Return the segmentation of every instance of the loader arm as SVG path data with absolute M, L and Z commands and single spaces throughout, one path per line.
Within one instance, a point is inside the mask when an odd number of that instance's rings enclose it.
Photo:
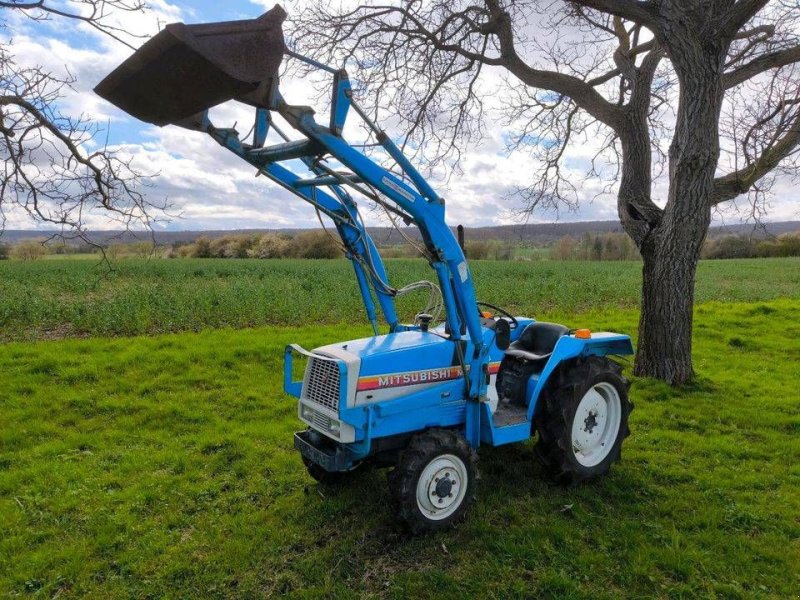
M 445 203 L 390 138 L 354 101 L 347 73 L 286 50 L 281 26 L 286 14 L 278 5 L 257 19 L 197 25 L 171 24 L 146 43 L 95 88 L 95 92 L 139 119 L 162 126 L 170 123 L 205 133 L 255 168 L 258 176 L 262 174 L 333 220 L 355 271 L 367 315 L 377 334 L 377 316 L 371 292 L 375 295 L 391 332 L 415 327 L 399 324 L 394 301 L 396 289 L 389 285 L 384 264 L 361 219 L 351 191 L 363 195 L 419 228 L 429 261 L 436 274 L 444 302 L 447 331 L 456 344 L 468 334 L 471 354 L 460 358 L 468 374 L 468 396 L 476 401 L 485 396 L 487 382 L 483 368 L 486 359 L 473 279 L 461 247 L 445 221 Z M 331 74 L 333 81 L 330 123 L 318 124 L 312 108 L 288 104 L 278 90 L 278 70 L 284 54 Z M 243 140 L 234 128 L 217 127 L 209 118 L 209 109 L 231 99 L 254 106 L 253 140 Z M 343 138 L 345 120 L 355 112 L 371 131 L 381 150 L 395 163 L 390 171 Z M 466 436 L 474 441 L 479 435 L 479 408 L 476 402 L 468 412 Z M 302 137 L 292 140 L 274 123 L 273 115 L 278 114 Z M 288 163 L 300 160 L 309 173 L 304 177 L 289 168 Z M 271 131 L 282 140 L 277 144 L 265 145 Z M 338 162 L 347 172 L 330 167 L 330 161 Z

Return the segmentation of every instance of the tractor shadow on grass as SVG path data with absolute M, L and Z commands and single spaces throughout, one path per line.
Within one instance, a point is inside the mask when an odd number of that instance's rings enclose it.
M 646 478 L 647 465 L 637 465 L 629 460 L 614 465 L 609 474 L 597 480 L 570 487 L 560 486 L 551 482 L 535 455 L 532 442 L 484 449 L 480 453 L 477 498 L 465 522 L 450 531 L 421 537 L 412 536 L 395 516 L 386 482 L 386 469 L 365 466 L 344 483 L 327 485 L 310 482 L 305 489 L 306 494 L 320 497 L 327 506 L 324 510 L 328 519 L 336 519 L 341 530 L 362 531 L 361 544 L 369 540 L 373 550 L 380 546 L 384 556 L 399 551 L 397 544 L 416 547 L 418 540 L 434 537 L 457 538 L 488 526 L 497 527 L 532 524 L 538 521 L 544 522 L 556 515 L 570 518 L 582 512 L 614 512 L 619 509 L 636 511 L 639 503 L 651 504 L 660 494 L 654 486 L 654 480 Z
M 471 564 L 497 565 L 498 556 L 526 566 L 532 574 L 545 565 L 560 565 L 567 555 L 571 564 L 578 557 L 588 560 L 597 544 L 608 547 L 649 526 L 665 508 L 666 499 L 648 461 L 633 456 L 614 466 L 607 476 L 592 483 L 566 488 L 551 484 L 535 456 L 532 442 L 496 448 L 483 448 L 480 453 L 477 498 L 465 521 L 450 530 L 414 537 L 395 517 L 386 481 L 386 470 L 369 466 L 352 474 L 352 478 L 337 485 L 318 484 L 303 474 L 302 499 L 288 507 L 282 526 L 293 543 L 282 548 L 283 561 L 290 566 L 282 575 L 281 594 L 302 589 L 309 584 L 308 564 L 327 565 L 312 576 L 319 582 L 343 582 L 382 597 L 390 587 L 414 577 L 457 585 L 459 572 Z

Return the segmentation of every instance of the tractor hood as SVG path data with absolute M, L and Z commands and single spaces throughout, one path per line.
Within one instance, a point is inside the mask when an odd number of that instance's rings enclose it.
M 94 90 L 97 94 L 136 118 L 157 125 L 176 124 L 191 128 L 199 128 L 203 111 L 229 100 L 237 100 L 259 107 L 267 107 L 277 87 L 278 72 L 285 49 L 282 26 L 287 13 L 278 5 L 257 19 L 189 25 L 182 23 L 169 24 L 108 75 Z
M 358 369 L 358 377 L 352 379 L 356 385 L 356 395 L 348 394 L 355 405 L 387 400 L 421 390 L 425 387 L 459 379 L 462 374 L 455 343 L 431 332 L 405 331 L 333 344 L 315 349 L 315 353 L 344 359 L 348 364 L 348 369 Z

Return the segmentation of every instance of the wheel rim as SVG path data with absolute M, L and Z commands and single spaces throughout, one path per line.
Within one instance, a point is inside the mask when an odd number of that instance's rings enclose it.
M 584 395 L 579 403 L 574 416 L 572 427 L 572 440 L 573 452 L 577 461 L 583 466 L 588 467 L 595 466 L 603 461 L 610 453 L 617 439 L 621 421 L 621 401 L 619 393 L 612 384 L 604 382 L 593 385 Z
M 455 512 L 463 502 L 468 485 L 468 475 L 466 466 L 460 458 L 451 454 L 436 456 L 424 469 L 418 480 L 416 494 L 418 507 L 424 516 L 432 520 L 439 520 L 447 518 Z

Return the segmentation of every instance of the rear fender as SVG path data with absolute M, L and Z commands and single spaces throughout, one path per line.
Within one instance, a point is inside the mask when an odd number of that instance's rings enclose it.
M 551 376 L 561 364 L 579 357 L 615 355 L 630 355 L 634 353 L 632 342 L 629 336 L 621 334 L 605 332 L 592 333 L 591 339 L 579 339 L 572 335 L 564 335 L 557 343 L 552 354 L 541 373 L 531 394 L 528 405 L 528 419 L 532 420 L 539 397 L 547 384 Z

